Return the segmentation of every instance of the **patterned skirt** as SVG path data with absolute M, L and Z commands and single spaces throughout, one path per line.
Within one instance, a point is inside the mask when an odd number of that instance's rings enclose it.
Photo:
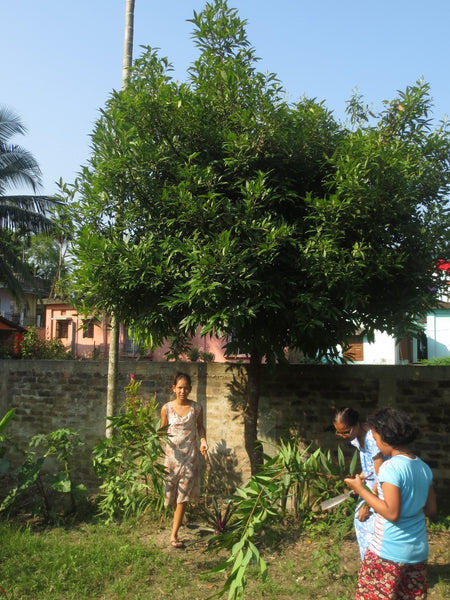
M 427 562 L 411 564 L 398 563 L 381 558 L 368 550 L 362 563 L 358 578 L 355 600 L 425 600 L 427 596 Z

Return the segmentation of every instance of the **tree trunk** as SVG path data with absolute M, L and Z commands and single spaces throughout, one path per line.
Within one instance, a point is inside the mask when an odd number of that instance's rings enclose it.
M 247 399 L 244 411 L 244 427 L 245 447 L 250 460 L 251 470 L 252 475 L 258 472 L 263 464 L 263 449 L 258 440 L 258 419 L 260 391 L 261 363 L 261 359 L 251 356 L 247 372 L 248 373 L 247 384 Z
M 109 422 L 109 418 L 115 415 L 117 406 L 117 391 L 118 373 L 119 351 L 119 327 L 120 325 L 113 312 L 111 316 L 111 322 L 109 352 L 108 373 L 107 398 L 106 415 L 106 438 L 111 437 L 113 433 L 112 428 L 108 428 Z M 122 91 L 126 88 L 129 74 L 129 70 L 132 65 L 133 42 L 134 32 L 134 16 L 135 0 L 126 0 L 125 15 L 125 23 L 124 42 L 122 72 Z M 116 218 L 120 211 L 120 202 L 116 203 Z
M 126 0 L 125 17 L 125 26 L 124 45 L 123 54 L 122 77 L 122 90 L 126 88 L 129 70 L 132 64 L 133 45 L 134 29 L 134 16 L 135 0 Z
M 110 424 L 110 418 L 116 415 L 118 378 L 119 346 L 119 324 L 114 314 L 111 316 L 110 339 L 109 347 L 108 366 L 107 392 L 106 415 L 106 425 L 105 434 L 106 438 L 111 438 L 113 434 L 112 428 L 107 426 Z

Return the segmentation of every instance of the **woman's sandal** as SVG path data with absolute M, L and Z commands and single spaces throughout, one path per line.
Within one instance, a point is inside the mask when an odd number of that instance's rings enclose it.
M 179 540 L 171 540 L 170 544 L 171 542 L 172 547 L 177 548 L 184 548 L 184 542 L 183 542 Z

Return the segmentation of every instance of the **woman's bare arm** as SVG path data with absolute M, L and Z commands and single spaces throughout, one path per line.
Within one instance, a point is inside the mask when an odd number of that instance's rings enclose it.
M 383 501 L 365 487 L 361 479 L 358 474 L 355 478 L 347 478 L 344 480 L 347 486 L 359 494 L 362 499 L 366 501 L 366 503 L 378 513 L 390 521 L 393 522 L 397 521 L 400 515 L 401 509 L 401 492 L 399 487 L 389 483 L 383 483 L 382 487 L 384 499 Z
M 165 433 L 168 425 L 168 419 L 167 412 L 164 406 L 161 409 L 161 420 L 160 429 L 158 433 Z
M 424 510 L 425 516 L 430 517 L 434 517 L 437 513 L 437 503 L 435 491 L 433 486 L 430 486 L 430 487 L 426 503 L 423 510 Z
M 204 425 L 203 416 L 203 409 L 200 405 L 200 410 L 197 419 L 197 429 L 200 440 L 200 451 L 202 455 L 205 455 L 208 449 L 208 446 L 206 438 L 206 433 Z

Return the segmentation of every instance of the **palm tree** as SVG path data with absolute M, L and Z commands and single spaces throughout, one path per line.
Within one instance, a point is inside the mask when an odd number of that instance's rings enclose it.
M 32 283 L 32 273 L 17 251 L 17 239 L 31 234 L 50 231 L 53 226 L 51 219 L 47 216 L 46 211 L 55 202 L 51 197 L 35 195 L 7 195 L 8 188 L 21 185 L 29 186 L 35 194 L 41 186 L 41 172 L 37 162 L 30 152 L 20 146 L 10 142 L 11 138 L 18 134 L 25 134 L 26 130 L 19 117 L 5 107 L 0 107 L 0 281 L 5 285 L 15 299 L 19 300 L 23 297 L 22 286 L 24 282 Z

